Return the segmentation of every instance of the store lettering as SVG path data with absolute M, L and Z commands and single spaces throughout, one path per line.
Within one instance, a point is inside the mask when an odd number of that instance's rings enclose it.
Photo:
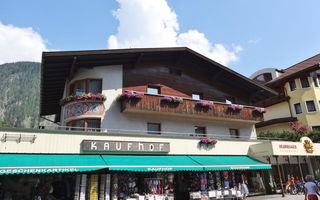
M 107 152 L 160 152 L 165 152 L 163 153 L 169 152 L 170 148 L 170 147 L 169 143 L 151 142 L 146 142 L 124 141 L 103 141 L 93 140 L 95 141 L 89 140 L 83 140 L 81 145 L 84 152 L 92 151 Z
M 297 146 L 295 145 L 281 145 L 280 143 L 279 148 L 284 149 L 297 149 Z
M 76 168 L 15 168 L 11 169 L 0 169 L 0 174 L 22 174 L 45 173 L 51 173 L 56 172 L 54 173 L 67 172 L 78 172 L 78 169 Z

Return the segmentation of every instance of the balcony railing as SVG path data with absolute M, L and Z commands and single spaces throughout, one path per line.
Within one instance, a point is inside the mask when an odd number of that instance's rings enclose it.
M 256 122 L 263 121 L 263 114 L 261 113 L 255 112 L 254 107 L 248 106 L 243 106 L 241 110 L 234 110 L 230 109 L 228 104 L 217 102 L 213 102 L 213 108 L 205 108 L 198 105 L 197 100 L 187 99 L 183 99 L 183 103 L 164 103 L 162 100 L 163 97 L 158 95 L 151 95 L 145 94 L 143 98 L 141 99 L 125 100 L 121 101 L 121 112 L 141 112 L 174 115 L 186 116 L 200 118 L 216 119 L 220 120 L 243 121 L 252 121 Z

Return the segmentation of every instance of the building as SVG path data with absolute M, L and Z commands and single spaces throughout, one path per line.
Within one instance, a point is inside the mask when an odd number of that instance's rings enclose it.
M 319 80 L 320 72 L 320 54 L 314 56 L 283 70 L 279 70 L 272 68 L 268 68 L 260 70 L 252 75 L 250 78 L 265 85 L 273 89 L 279 93 L 279 96 L 271 98 L 261 102 L 260 106 L 266 107 L 270 111 L 264 114 L 264 121 L 257 124 L 256 127 L 258 132 L 272 131 L 281 132 L 284 130 L 289 131 L 293 130 L 290 127 L 288 122 L 299 122 L 300 126 L 307 126 L 308 130 L 313 130 L 315 129 L 320 130 L 320 84 Z
M 264 99 L 277 97 L 277 92 L 251 80 L 187 48 L 159 48 L 155 49 L 131 49 L 88 51 L 44 52 L 42 58 L 40 115 L 44 117 L 48 115 L 56 115 L 55 121 L 59 124 L 58 129 L 52 130 L 46 128 L 37 130 L 0 128 L 1 143 L 0 148 L 0 191 L 16 199 L 53 196 L 62 199 L 119 200 L 146 199 L 214 199 L 239 195 L 237 190 L 239 183 L 248 182 L 250 194 L 272 193 L 280 189 L 282 178 L 287 174 L 279 173 L 277 180 L 273 171 L 285 170 L 284 164 L 298 167 L 300 179 L 312 170 L 312 165 L 319 162 L 316 157 L 320 155 L 320 144 L 308 143 L 313 152 L 307 152 L 305 139 L 299 143 L 267 141 L 257 140 L 255 124 L 262 121 L 264 109 L 255 105 Z

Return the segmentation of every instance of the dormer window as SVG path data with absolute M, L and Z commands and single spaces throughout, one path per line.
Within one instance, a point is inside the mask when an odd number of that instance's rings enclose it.
M 194 100 L 198 100 L 203 99 L 202 94 L 198 93 L 193 93 L 192 96 L 193 101 Z
M 102 91 L 102 80 L 100 79 L 82 79 L 84 80 L 79 80 L 74 82 L 70 87 L 70 94 L 74 94 L 79 95 L 86 93 L 90 93 L 94 94 L 101 93 Z
M 159 87 L 149 86 L 148 85 L 147 92 L 149 94 L 159 95 L 160 93 L 160 88 Z

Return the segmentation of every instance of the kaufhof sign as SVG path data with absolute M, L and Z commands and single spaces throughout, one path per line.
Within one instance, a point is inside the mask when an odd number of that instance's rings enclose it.
M 91 140 L 83 140 L 82 143 L 82 150 L 85 152 L 140 152 L 161 153 L 168 153 L 170 150 L 170 144 L 165 142 L 148 142 L 126 141 L 113 141 Z

